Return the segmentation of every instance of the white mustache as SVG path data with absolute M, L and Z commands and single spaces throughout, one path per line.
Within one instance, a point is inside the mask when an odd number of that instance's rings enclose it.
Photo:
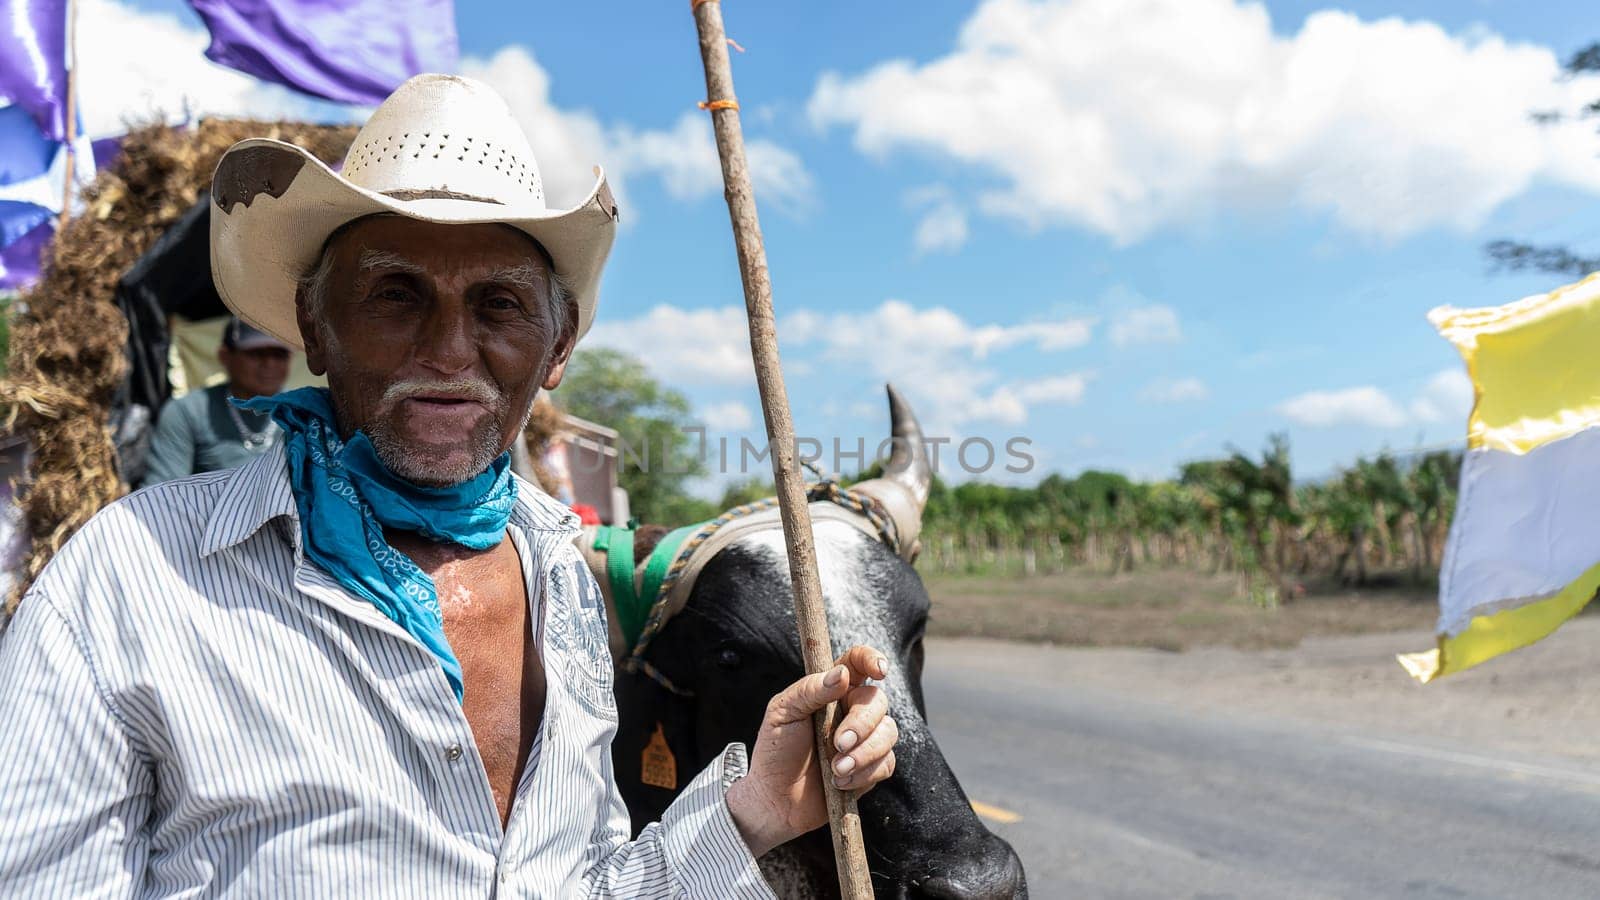
M 378 404 L 380 410 L 387 411 L 404 400 L 423 395 L 444 396 L 460 400 L 477 402 L 492 409 L 500 407 L 501 393 L 491 385 L 480 379 L 470 379 L 455 381 L 428 379 L 407 379 L 391 385 L 386 389 Z

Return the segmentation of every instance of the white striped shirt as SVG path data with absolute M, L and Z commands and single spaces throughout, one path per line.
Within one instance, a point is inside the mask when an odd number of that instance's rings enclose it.
M 191 477 L 140 491 L 100 512 L 61 550 L 38 580 L 0 642 L 0 897 L 412 896 L 421 897 L 771 897 L 725 806 L 726 787 L 745 772 L 744 747 L 733 744 L 688 786 L 662 819 L 632 840 L 609 754 L 617 723 L 603 602 L 572 541 L 578 523 L 568 510 L 523 482 L 508 532 L 521 559 L 547 676 L 546 712 L 503 830 L 469 726 L 436 659 L 404 630 L 302 558 L 297 514 L 280 449 L 238 469 Z

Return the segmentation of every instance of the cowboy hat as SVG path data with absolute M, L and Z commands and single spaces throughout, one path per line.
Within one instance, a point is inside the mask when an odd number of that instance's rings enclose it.
M 340 175 L 298 146 L 270 139 L 249 139 L 232 146 L 219 161 L 212 183 L 211 262 L 214 281 L 222 300 L 239 318 L 299 349 L 302 345 L 295 312 L 297 280 L 318 261 L 326 240 L 344 224 L 372 214 L 393 214 L 441 224 L 502 223 L 523 231 L 546 250 L 556 272 L 571 289 L 578 311 L 578 336 L 593 322 L 601 271 L 615 236 L 617 207 L 600 168 L 587 199 L 570 210 L 547 209 L 537 164 L 526 138 L 504 101 L 484 83 L 456 76 L 425 74 L 407 80 L 374 111 L 349 148 Z

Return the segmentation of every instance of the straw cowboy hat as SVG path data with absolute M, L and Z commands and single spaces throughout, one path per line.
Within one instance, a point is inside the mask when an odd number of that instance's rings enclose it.
M 211 259 L 213 277 L 220 297 L 241 319 L 299 349 L 302 344 L 294 312 L 297 278 L 318 261 L 325 242 L 339 227 L 364 216 L 387 213 L 444 224 L 503 223 L 525 232 L 548 252 L 557 274 L 571 287 L 578 311 L 578 335 L 585 333 L 593 320 L 602 268 L 614 239 L 617 207 L 600 168 L 593 169 L 597 180 L 585 201 L 568 210 L 547 209 L 535 156 L 505 102 L 484 83 L 456 76 L 428 74 L 409 79 L 376 109 L 349 148 L 340 175 L 299 147 L 270 139 L 248 139 L 233 146 L 219 161 L 212 184 Z

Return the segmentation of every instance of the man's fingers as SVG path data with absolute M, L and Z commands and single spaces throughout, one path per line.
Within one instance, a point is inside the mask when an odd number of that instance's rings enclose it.
M 843 699 L 849 690 L 848 670 L 844 666 L 836 665 L 825 672 L 805 676 L 774 697 L 768 708 L 768 722 L 774 725 L 785 725 L 805 720 L 815 713 L 825 708 L 828 703 Z
M 883 717 L 876 727 L 864 732 L 865 736 L 850 752 L 837 754 L 832 762 L 835 775 L 848 775 L 859 772 L 869 771 L 883 758 L 891 755 L 899 736 L 897 723 L 890 717 Z
M 884 719 L 888 709 L 887 693 L 875 685 L 864 685 L 852 689 L 847 697 L 848 711 L 834 732 L 834 745 L 839 752 L 847 752 L 855 748 L 863 735 L 870 734 Z
M 874 648 L 858 645 L 847 650 L 833 667 L 825 673 L 809 675 L 796 682 L 774 698 L 769 705 L 769 719 L 775 724 L 787 724 L 801 720 L 824 708 L 827 704 L 844 698 L 850 687 L 863 684 L 868 678 L 884 678 L 888 671 L 888 659 Z
M 844 665 L 849 669 L 852 685 L 859 685 L 868 678 L 881 679 L 888 676 L 888 659 L 884 654 L 873 648 L 862 645 L 855 645 L 838 658 L 838 664 Z
M 863 791 L 891 777 L 897 764 L 897 756 L 892 751 L 861 767 L 853 768 L 849 773 L 841 774 L 836 772 L 832 775 L 835 785 L 843 790 Z

